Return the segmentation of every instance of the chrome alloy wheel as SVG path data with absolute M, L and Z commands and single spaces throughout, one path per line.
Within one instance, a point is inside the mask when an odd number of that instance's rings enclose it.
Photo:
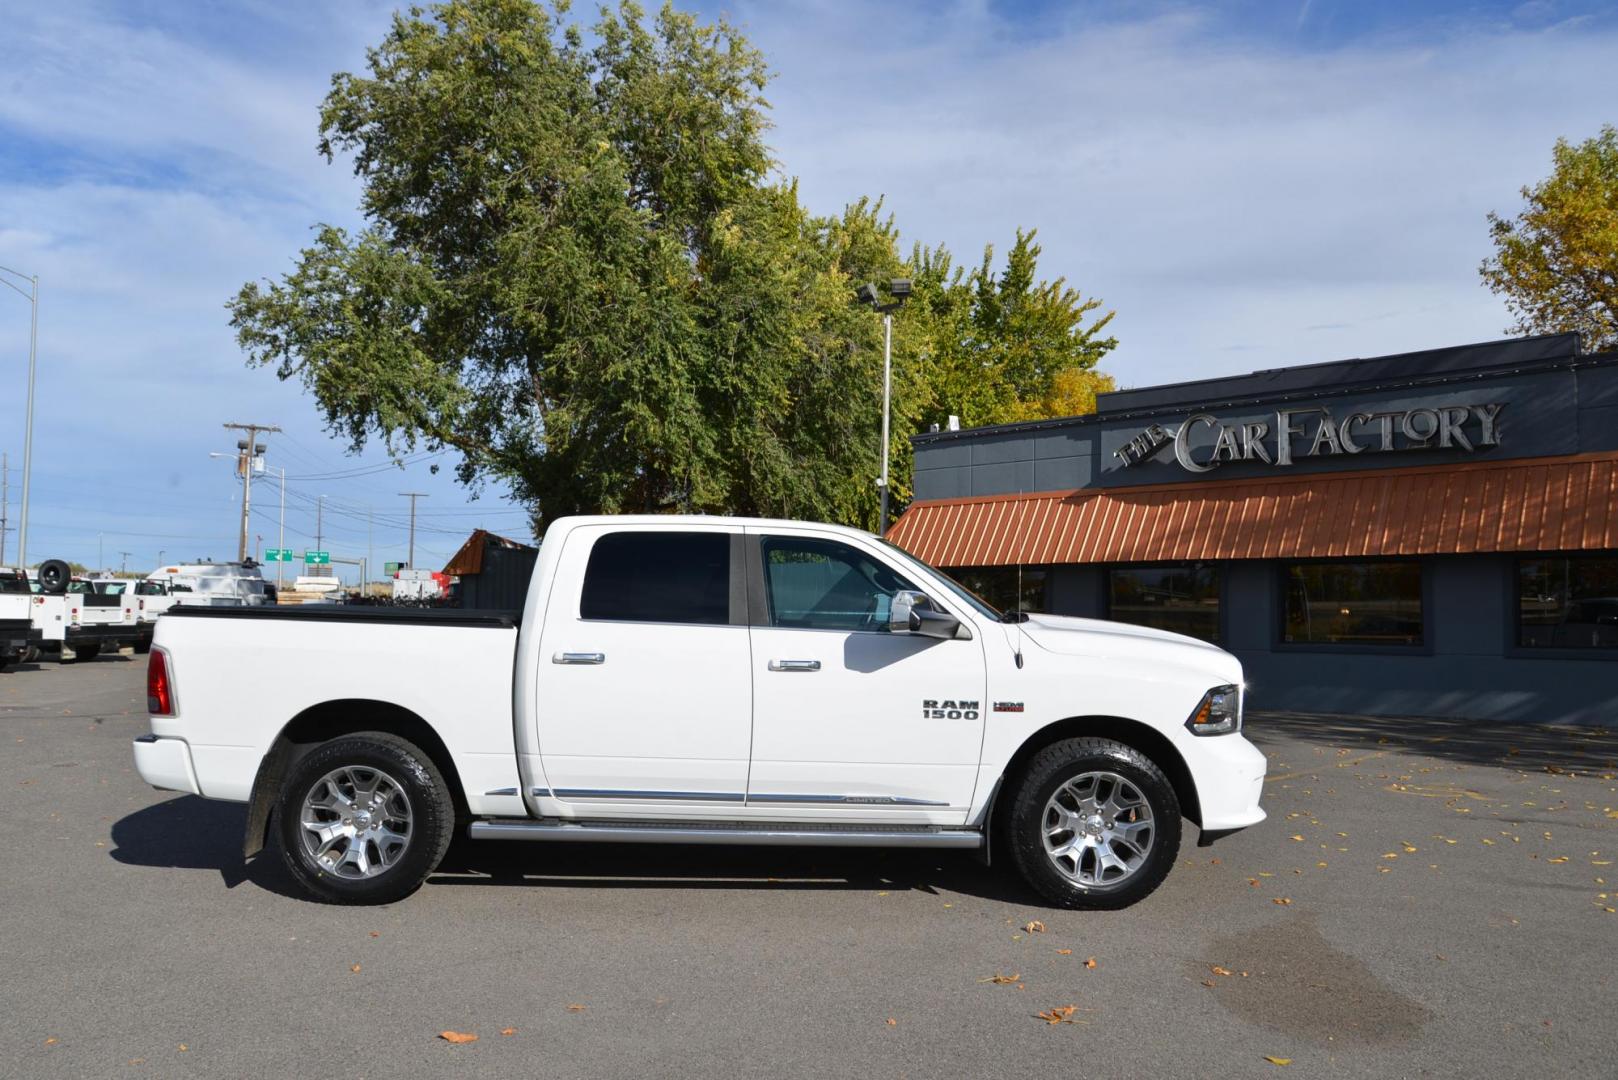
M 411 840 L 412 810 L 403 786 L 384 772 L 368 766 L 348 766 L 331 771 L 314 784 L 304 798 L 300 815 L 301 834 L 304 849 L 317 866 L 337 877 L 356 880 L 375 877 L 389 869 L 402 857 Z
M 1064 876 L 1084 887 L 1117 885 L 1130 877 L 1147 861 L 1157 834 L 1150 806 L 1141 790 L 1131 781 L 1112 771 L 1093 771 L 1080 774 L 1062 784 L 1048 801 L 1043 816 L 1042 840 L 1049 860 Z

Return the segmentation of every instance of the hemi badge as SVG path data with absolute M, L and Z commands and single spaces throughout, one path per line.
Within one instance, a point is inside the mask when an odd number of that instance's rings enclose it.
M 993 711 L 997 712 L 1020 713 L 1024 711 L 1024 706 L 1022 702 L 995 702 L 993 705 Z

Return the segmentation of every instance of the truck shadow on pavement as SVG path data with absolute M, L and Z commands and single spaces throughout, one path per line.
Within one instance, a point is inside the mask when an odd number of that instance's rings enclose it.
M 761 847 L 720 847 L 606 844 L 564 844 L 474 841 L 459 836 L 425 887 L 445 885 L 544 888 L 907 891 L 958 893 L 1019 904 L 1033 901 L 1008 866 L 985 867 L 968 853 Z M 247 807 L 187 795 L 138 810 L 117 821 L 111 828 L 112 858 L 126 865 L 216 871 L 228 890 L 246 882 L 282 896 L 307 900 L 271 848 L 248 862 L 240 856 Z
M 1250 715 L 1245 733 L 1262 746 L 1267 735 L 1276 735 L 1344 750 L 1393 752 L 1471 764 L 1550 773 L 1604 773 L 1618 770 L 1618 729 L 1522 724 L 1487 724 L 1458 719 L 1324 715 L 1298 713 L 1260 712 Z M 1307 771 L 1313 762 L 1289 761 L 1291 769 Z
M 956 893 L 1005 902 L 1026 903 L 1034 901 L 1008 866 L 986 867 L 969 853 L 898 850 L 680 845 L 507 843 L 460 838 L 452 845 L 438 871 L 428 879 L 428 887 L 447 885 L 547 888 L 886 891 L 919 891 L 934 894 Z
M 245 881 L 278 895 L 306 899 L 273 852 L 266 852 L 247 863 L 241 855 L 246 819 L 246 804 L 228 803 L 187 795 L 131 813 L 111 826 L 111 839 L 115 845 L 109 853 L 114 860 L 128 865 L 218 871 L 227 889 L 233 889 Z

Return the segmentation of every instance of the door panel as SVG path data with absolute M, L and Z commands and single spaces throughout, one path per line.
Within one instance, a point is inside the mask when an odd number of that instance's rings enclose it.
M 880 630 L 893 590 L 914 587 L 872 552 L 849 547 L 839 539 L 772 532 L 759 550 L 770 625 L 752 627 L 753 749 L 748 791 L 748 808 L 836 810 L 863 820 L 962 822 L 973 793 L 982 743 L 986 675 L 981 640 L 941 640 Z
M 643 816 L 650 805 L 739 809 L 746 785 L 751 715 L 748 632 L 738 603 L 732 622 L 730 574 L 742 572 L 729 542 L 736 530 L 602 525 L 574 529 L 559 562 L 552 596 L 572 598 L 572 610 L 547 612 L 537 670 L 538 740 L 549 793 L 581 816 Z M 602 540 L 608 558 L 590 559 Z M 651 621 L 684 616 L 701 622 Z M 620 540 L 625 533 L 641 534 L 629 543 Z M 718 544 L 681 540 L 695 536 Z M 701 580 L 674 580 L 681 573 Z

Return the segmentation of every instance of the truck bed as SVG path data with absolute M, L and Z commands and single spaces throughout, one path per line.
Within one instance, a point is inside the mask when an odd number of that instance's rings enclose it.
M 321 604 L 207 607 L 181 604 L 169 610 L 165 617 L 232 619 L 293 620 L 345 623 L 371 622 L 389 625 L 424 625 L 442 627 L 479 627 L 511 629 L 517 627 L 521 618 L 521 611 L 430 608 L 389 607 L 363 605 Z

